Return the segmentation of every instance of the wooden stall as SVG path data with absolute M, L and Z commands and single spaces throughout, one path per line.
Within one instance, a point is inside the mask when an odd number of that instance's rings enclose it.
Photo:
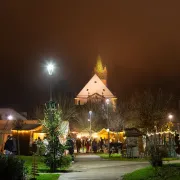
M 31 151 L 30 147 L 32 146 L 34 134 L 37 133 L 42 130 L 42 126 L 37 122 L 39 121 L 28 120 L 26 121 L 25 121 L 21 129 L 21 130 L 16 129 L 12 129 L 12 134 L 16 139 L 17 140 L 19 135 L 20 152 L 21 155 L 28 155 L 32 153 L 29 151 Z

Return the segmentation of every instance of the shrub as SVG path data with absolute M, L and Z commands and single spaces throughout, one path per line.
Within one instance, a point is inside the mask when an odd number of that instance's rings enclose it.
M 161 167 L 163 163 L 162 159 L 165 157 L 167 157 L 167 149 L 161 148 L 157 147 L 159 146 L 153 145 L 152 145 L 149 150 L 150 158 L 150 162 L 153 167 L 161 166 L 159 167 Z
M 24 165 L 24 161 L 14 156 L 10 156 L 0 155 L 0 172 L 1 180 L 24 180 L 26 178 L 27 170 Z
M 66 156 L 62 156 L 60 163 L 60 168 L 66 167 L 65 168 L 69 166 L 72 161 L 72 157 L 68 155 Z

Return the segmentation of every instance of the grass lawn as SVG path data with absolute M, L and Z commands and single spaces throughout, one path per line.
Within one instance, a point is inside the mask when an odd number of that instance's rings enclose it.
M 126 161 L 139 161 L 137 162 L 141 161 L 140 162 L 148 161 L 148 159 L 142 158 L 125 158 L 120 155 L 122 154 L 111 154 L 110 158 L 109 155 L 110 154 L 101 153 L 103 154 L 96 154 L 99 155 L 101 158 L 111 160 Z
M 121 154 L 116 154 L 116 153 L 111 155 L 109 158 L 109 154 L 102 153 L 98 153 L 100 154 L 96 154 L 99 155 L 101 158 L 111 160 L 126 161 L 136 161 L 141 162 L 148 161 L 148 158 L 126 158 L 121 156 Z M 163 161 L 171 161 L 176 160 L 179 158 L 163 158 Z
M 38 171 L 39 173 L 48 172 L 49 170 L 49 168 L 45 165 L 44 161 L 44 157 L 42 156 L 37 156 L 36 159 L 38 166 Z M 31 172 L 33 157 L 31 156 L 20 156 L 21 159 L 25 160 L 25 166 L 27 167 L 29 174 Z
M 163 179 L 170 180 L 179 180 L 180 178 L 180 164 L 167 164 L 162 167 L 156 168 L 151 167 L 151 166 L 138 170 L 135 171 L 131 173 L 127 174 L 123 177 L 123 180 L 159 180 Z
M 38 166 L 38 170 L 39 176 L 36 176 L 37 180 L 58 180 L 58 179 L 60 175 L 61 174 L 55 173 L 48 173 L 49 171 L 49 167 L 46 166 L 44 162 L 44 157 L 42 156 L 37 156 L 36 159 Z M 25 160 L 25 166 L 27 167 L 28 171 L 28 180 L 31 176 L 31 172 L 32 166 L 33 157 L 31 156 L 20 156 L 21 159 Z M 60 170 L 59 168 L 58 170 Z
M 58 179 L 60 175 L 60 174 L 49 173 L 47 174 L 39 174 L 41 175 L 37 176 L 37 180 L 58 180 Z

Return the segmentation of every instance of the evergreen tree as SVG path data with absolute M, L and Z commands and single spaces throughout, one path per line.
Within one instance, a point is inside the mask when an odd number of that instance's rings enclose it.
M 47 147 L 47 155 L 45 159 L 46 163 L 50 168 L 51 172 L 55 172 L 59 166 L 60 167 L 62 164 L 63 156 L 65 147 L 60 143 L 59 138 L 59 137 L 63 135 L 64 131 L 62 127 L 63 120 L 62 119 L 62 111 L 58 108 L 56 103 L 52 102 L 50 102 L 45 106 L 44 119 L 45 120 L 41 120 L 44 130 L 45 133 L 47 133 L 47 138 L 49 143 Z

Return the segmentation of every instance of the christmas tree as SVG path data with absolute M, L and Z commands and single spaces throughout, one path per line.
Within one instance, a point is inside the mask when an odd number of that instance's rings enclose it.
M 59 137 L 63 135 L 62 124 L 62 112 L 58 107 L 58 105 L 54 102 L 50 101 L 50 102 L 46 104 L 45 109 L 44 116 L 44 120 L 41 120 L 41 124 L 42 122 L 44 132 L 47 134 L 48 145 L 47 146 L 47 152 L 45 160 L 46 164 L 50 167 L 51 172 L 55 172 L 56 171 L 58 167 L 60 167 L 64 152 L 64 148 L 66 148 L 60 143 L 59 138 Z

